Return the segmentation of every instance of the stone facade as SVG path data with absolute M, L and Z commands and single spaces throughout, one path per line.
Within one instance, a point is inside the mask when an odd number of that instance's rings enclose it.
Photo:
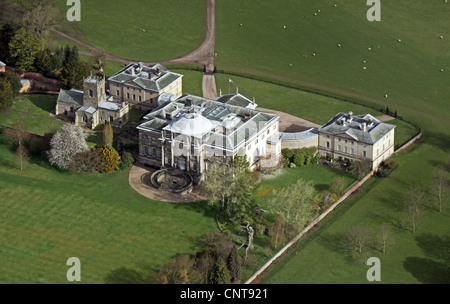
M 321 156 L 326 157 L 332 155 L 336 159 L 347 160 L 351 162 L 358 160 L 368 160 L 371 164 L 371 168 L 375 170 L 382 162 L 390 157 L 394 152 L 394 146 L 395 126 L 379 121 L 370 114 L 355 116 L 351 113 L 340 113 L 319 129 L 319 142 L 318 151 Z
M 93 129 L 100 124 L 110 123 L 115 127 L 122 127 L 129 121 L 129 106 L 127 102 L 119 103 L 113 102 L 112 98 L 108 97 L 105 90 L 106 82 L 102 77 L 91 76 L 84 81 L 83 91 L 71 89 L 72 90 L 60 90 L 57 103 L 56 110 L 56 115 L 65 115 L 75 118 L 75 124 L 81 127 Z
M 109 91 L 115 102 L 128 102 L 131 107 L 144 111 L 149 111 L 158 107 L 158 100 L 161 95 L 165 93 L 172 94 L 175 99 L 182 95 L 182 79 L 183 75 L 171 72 L 161 65 L 157 64 L 150 66 L 145 66 L 141 63 L 132 63 L 108 79 Z
M 237 106 L 225 104 L 221 102 L 190 95 L 184 95 L 175 101 L 168 102 L 146 116 L 146 121 L 139 126 L 139 160 L 141 164 L 158 168 L 173 168 L 189 172 L 197 181 L 201 179 L 203 174 L 217 158 L 233 158 L 237 156 L 246 156 L 251 169 L 257 168 L 261 158 L 270 155 L 274 158 L 278 158 L 281 152 L 281 143 L 272 144 L 267 141 L 270 137 L 278 133 L 279 117 L 275 115 Z

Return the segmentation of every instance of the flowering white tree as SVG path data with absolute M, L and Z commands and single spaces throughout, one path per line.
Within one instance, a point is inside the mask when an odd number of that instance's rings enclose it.
M 51 138 L 50 145 L 51 148 L 48 154 L 50 163 L 58 167 L 63 169 L 67 169 L 71 162 L 74 155 L 81 152 L 87 151 L 89 148 L 86 143 L 83 131 L 81 128 L 70 124 L 67 124 Z

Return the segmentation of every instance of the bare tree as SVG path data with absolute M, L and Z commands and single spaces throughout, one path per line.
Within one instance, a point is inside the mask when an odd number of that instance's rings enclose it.
M 422 207 L 426 201 L 425 196 L 425 192 L 417 185 L 410 186 L 408 191 L 405 195 L 404 200 L 404 215 L 405 225 L 407 229 L 411 230 L 412 234 L 416 232 L 417 226 L 422 216 Z
M 22 21 L 22 25 L 30 32 L 39 37 L 46 37 L 49 30 L 53 28 L 61 22 L 61 14 L 56 4 L 52 1 L 46 2 L 35 3 L 28 9 L 23 13 Z
M 344 244 L 344 248 L 348 250 L 348 251 L 362 253 L 365 248 L 367 248 L 370 243 L 371 239 L 371 235 L 372 233 L 370 229 L 365 227 L 359 226 L 354 226 L 346 233 L 343 240 Z
M 446 168 L 442 165 L 438 165 L 433 172 L 433 179 L 431 189 L 432 194 L 435 199 L 438 206 L 439 212 L 442 212 L 442 208 L 444 204 L 446 201 L 446 196 L 448 189 L 449 182 L 448 175 Z
M 99 73 L 103 73 L 104 69 L 106 56 L 106 52 L 104 50 L 100 49 L 95 49 L 93 55 L 95 62 L 98 66 L 98 71 Z
M 394 234 L 393 236 L 392 228 L 389 224 L 385 223 L 383 223 L 378 233 L 377 238 L 377 242 L 382 249 L 383 254 L 386 254 L 387 250 L 395 241 Z
M 29 155 L 28 151 L 24 145 L 22 141 L 19 141 L 19 145 L 16 151 L 15 155 L 15 159 L 19 166 L 21 171 L 24 169 L 24 165 L 29 159 Z

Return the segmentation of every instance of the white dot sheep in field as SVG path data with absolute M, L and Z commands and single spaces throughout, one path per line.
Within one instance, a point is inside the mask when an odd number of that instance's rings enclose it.
M 401 42 L 401 39 L 398 39 L 398 42 Z
M 443 39 L 443 36 L 442 35 L 438 38 Z
M 286 29 L 286 26 L 283 26 L 284 29 Z
M 316 54 L 314 53 L 312 53 L 312 56 L 316 56 Z
M 341 44 L 336 45 L 339 47 L 341 47 Z
M 366 70 L 368 68 L 364 67 L 363 66 L 363 70 Z
M 363 63 L 366 63 L 366 60 L 364 60 Z
M 319 13 L 320 13 L 320 9 L 316 11 L 318 12 Z
M 317 16 L 317 13 L 312 14 L 315 16 Z
M 370 47 L 367 49 L 370 51 L 373 49 Z
M 334 4 L 334 7 L 337 7 L 337 4 Z
M 383 96 L 386 98 L 388 98 L 388 95 L 386 94 Z
M 440 71 L 443 72 L 444 72 L 444 69 L 441 68 Z

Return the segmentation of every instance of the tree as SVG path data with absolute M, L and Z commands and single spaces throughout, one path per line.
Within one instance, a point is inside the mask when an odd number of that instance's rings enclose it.
M 84 173 L 103 172 L 107 164 L 100 150 L 90 149 L 85 151 L 78 153 L 74 155 L 68 168 L 71 171 L 75 172 L 79 174 Z
M 113 147 L 113 143 L 114 135 L 112 126 L 110 122 L 109 122 L 104 126 L 103 135 L 103 145 L 110 149 Z
M 24 71 L 28 71 L 32 69 L 37 54 L 42 48 L 44 43 L 42 39 L 36 37 L 31 33 L 30 33 L 24 28 L 22 28 L 17 31 L 9 44 L 11 57 L 15 59 L 16 63 L 15 63 L 18 68 Z
M 21 171 L 24 169 L 24 165 L 29 159 L 29 155 L 28 151 L 24 145 L 24 144 L 22 141 L 20 142 L 15 154 L 15 160 L 19 166 L 19 167 Z
M 241 280 L 241 263 L 239 255 L 236 246 L 233 246 L 233 247 L 228 258 L 227 264 L 230 274 L 230 281 L 233 282 L 237 282 Z
M 16 96 L 20 94 L 20 91 L 22 87 L 21 80 L 18 74 L 7 71 L 6 72 L 0 73 L 0 79 L 4 79 L 8 81 L 10 83 L 12 91 L 13 91 L 13 95 Z
M 409 204 L 411 205 L 406 205 L 404 208 L 404 218 L 406 222 L 405 226 L 408 229 L 414 234 L 416 233 L 417 226 L 421 218 L 422 214 L 422 210 L 420 207 L 413 205 L 415 204 Z
M 95 61 L 95 64 L 99 65 L 98 66 L 98 72 L 102 73 L 104 68 L 105 64 L 104 62 L 106 57 L 106 53 L 105 51 L 100 49 L 97 49 L 95 50 L 94 51 L 93 57 Z
M 252 177 L 248 168 L 248 163 L 241 160 L 237 157 L 233 162 L 228 163 L 224 160 L 216 160 L 205 174 L 205 179 L 202 183 L 203 187 L 210 196 L 209 204 L 217 208 L 216 215 L 216 222 L 220 231 L 223 232 L 219 219 L 220 214 L 224 216 L 226 221 L 234 225 L 241 222 L 248 217 L 251 211 L 251 201 L 253 185 Z
M 280 244 L 284 241 L 285 233 L 285 220 L 283 215 L 279 215 L 275 222 L 270 230 L 270 240 L 271 244 L 274 248 L 278 248 Z
M 446 201 L 446 196 L 448 189 L 449 182 L 448 178 L 448 174 L 446 168 L 442 165 L 438 165 L 433 172 L 433 179 L 431 188 L 431 192 L 433 197 L 437 203 L 439 211 L 440 212 L 442 212 L 442 208 L 444 204 Z
M 377 242 L 382 249 L 383 254 L 386 254 L 388 247 L 392 245 L 393 244 L 395 240 L 392 232 L 392 228 L 389 224 L 383 223 L 378 233 L 377 238 Z
M 72 48 L 68 45 L 67 45 L 64 50 L 64 59 L 63 64 L 66 65 L 69 63 L 74 62 L 78 62 L 79 60 L 79 55 L 77 46 L 73 46 Z
M 46 37 L 49 30 L 56 26 L 62 19 L 60 12 L 56 4 L 52 1 L 45 1 L 44 3 L 40 3 L 25 12 L 22 18 L 21 22 L 24 27 L 31 33 L 38 37 Z
M 2 27 L 0 31 L 0 56 L 1 60 L 8 64 L 12 64 L 11 59 L 9 43 L 10 43 L 15 34 L 15 30 L 9 23 L 5 23 Z
M 286 225 L 290 225 L 295 230 L 297 230 L 304 227 L 311 219 L 314 215 L 314 205 L 318 200 L 318 196 L 314 187 L 310 181 L 306 181 L 300 178 L 295 184 L 280 190 L 274 190 L 272 193 L 272 198 L 269 202 L 270 209 L 277 214 L 284 216 Z
M 344 193 L 346 186 L 345 181 L 341 178 L 337 178 L 332 181 L 329 186 L 329 189 L 331 193 L 336 193 L 338 196 L 342 196 Z
M 425 192 L 417 185 L 413 185 L 409 187 L 409 188 L 404 197 L 404 218 L 406 222 L 406 228 L 411 230 L 412 234 L 416 232 L 417 226 L 421 219 L 422 215 L 422 206 L 426 203 L 425 196 Z
M 229 272 L 224 261 L 220 256 L 217 260 L 213 270 L 212 271 L 210 277 L 210 284 L 229 284 L 231 279 L 230 273 Z
M 60 75 L 61 85 L 67 89 L 73 88 L 83 90 L 83 80 L 89 76 L 90 72 L 90 67 L 88 63 L 84 62 L 76 61 L 72 61 L 65 66 Z
M 370 172 L 371 168 L 370 161 L 366 159 L 362 160 L 363 161 L 357 160 L 353 161 L 353 162 L 350 169 L 351 169 L 351 172 L 359 179 L 363 178 L 364 177 Z
M 11 107 L 12 105 L 13 100 L 14 96 L 13 90 L 9 81 L 0 78 L 0 111 L 5 110 Z
M 84 133 L 81 128 L 70 124 L 66 124 L 52 138 L 50 142 L 50 150 L 48 153 L 48 157 L 51 164 L 63 169 L 67 169 L 71 163 L 74 156 L 78 153 L 86 151 L 89 149 L 87 145 L 85 140 Z
M 161 267 L 157 275 L 156 280 L 158 283 L 173 284 L 195 284 L 201 282 L 201 277 L 199 273 L 195 268 L 195 260 L 186 254 L 180 254 L 174 258 L 167 264 Z
M 367 248 L 370 242 L 371 236 L 371 232 L 369 228 L 358 226 L 354 226 L 347 232 L 344 238 L 344 246 L 347 250 L 361 254 L 365 248 Z

